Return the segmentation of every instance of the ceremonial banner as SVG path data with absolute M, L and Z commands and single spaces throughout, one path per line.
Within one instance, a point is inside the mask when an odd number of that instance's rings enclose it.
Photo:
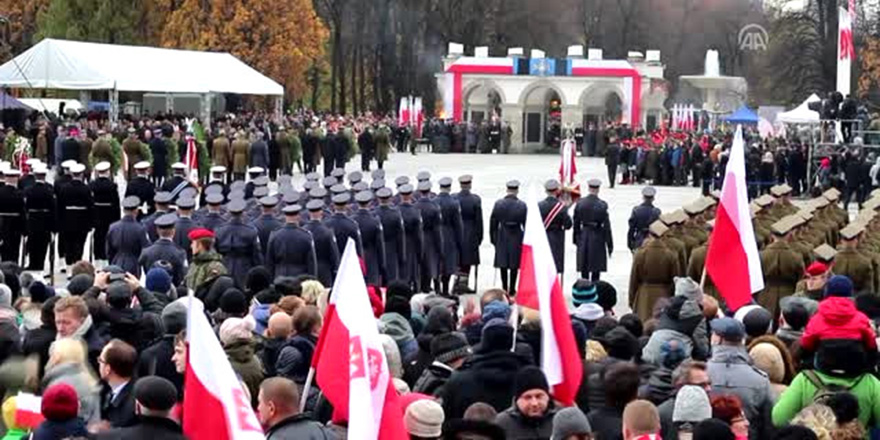
M 839 7 L 839 17 L 837 71 L 837 90 L 845 97 L 851 94 L 851 86 L 852 62 L 855 58 L 855 54 L 851 16 L 845 9 Z

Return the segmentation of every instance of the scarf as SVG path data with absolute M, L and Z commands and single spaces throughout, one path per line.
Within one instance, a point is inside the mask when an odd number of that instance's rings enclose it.
M 91 315 L 88 315 L 81 325 L 77 328 L 75 332 L 68 337 L 70 338 L 76 338 L 80 339 L 85 340 L 85 334 L 89 331 L 93 324 L 93 321 Z M 62 339 L 66 338 L 59 333 L 56 336 L 56 340 Z

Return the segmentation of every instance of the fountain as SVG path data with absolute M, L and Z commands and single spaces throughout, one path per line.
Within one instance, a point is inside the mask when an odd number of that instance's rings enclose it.
M 690 85 L 699 90 L 702 100 L 702 109 L 712 114 L 733 112 L 744 103 L 747 95 L 748 86 L 745 78 L 741 77 L 723 76 L 721 72 L 718 51 L 710 49 L 705 54 L 704 75 L 688 75 L 679 77 L 681 81 Z

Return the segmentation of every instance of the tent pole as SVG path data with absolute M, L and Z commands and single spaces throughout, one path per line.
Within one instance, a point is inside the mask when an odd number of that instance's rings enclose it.
M 116 126 L 118 122 L 119 113 L 118 90 L 115 88 L 109 91 L 109 117 L 112 127 Z

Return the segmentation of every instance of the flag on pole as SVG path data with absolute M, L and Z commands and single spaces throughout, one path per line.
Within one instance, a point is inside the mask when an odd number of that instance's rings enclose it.
M 672 114 L 671 129 L 676 131 L 679 127 L 678 128 L 679 120 L 678 110 L 678 106 L 679 105 L 675 104 L 672 109 Z
M 192 300 L 192 294 L 190 294 L 187 323 L 187 363 L 184 382 L 183 419 L 182 427 L 184 434 L 191 439 L 236 440 L 265 439 L 260 424 L 242 387 L 219 341 L 206 317 L 201 302 Z
M 745 166 L 745 150 L 741 126 L 738 126 L 731 149 L 722 188 L 722 192 L 716 215 L 714 230 L 710 237 L 706 260 L 706 270 L 730 309 L 735 310 L 751 301 L 752 294 L 764 288 L 763 274 L 748 203 Z
M 359 263 L 354 241 L 350 238 L 346 245 L 332 291 L 325 328 L 317 345 L 320 349 L 316 366 L 317 383 L 338 414 L 348 422 L 348 438 L 352 440 L 372 440 L 381 439 L 394 440 L 408 438 L 403 422 L 398 396 L 393 384 Z
M 521 273 L 518 287 L 517 304 L 538 310 L 542 324 L 541 355 L 541 367 L 552 389 L 555 398 L 567 406 L 573 405 L 582 379 L 583 369 L 566 303 L 538 206 L 533 187 L 530 197 L 521 256 Z
M 855 54 L 851 16 L 845 9 L 839 7 L 839 13 L 837 76 L 837 91 L 844 95 L 845 97 L 851 94 L 851 85 L 852 63 L 855 58 Z
M 421 138 L 421 131 L 423 118 L 422 111 L 422 97 L 417 97 L 413 99 L 412 116 L 414 128 L 415 138 Z
M 398 115 L 398 126 L 402 127 L 404 126 L 408 126 L 410 119 L 410 114 L 409 97 L 401 97 Z
M 560 181 L 563 186 L 571 186 L 575 184 L 577 171 L 576 160 L 576 145 L 574 139 L 565 139 L 562 143 L 561 154 L 562 152 L 559 172 L 560 174 Z
M 186 170 L 190 180 L 194 181 L 198 181 L 199 178 L 198 149 L 196 145 L 195 137 L 191 134 L 187 134 L 185 138 L 187 147 L 186 151 L 185 160 Z

